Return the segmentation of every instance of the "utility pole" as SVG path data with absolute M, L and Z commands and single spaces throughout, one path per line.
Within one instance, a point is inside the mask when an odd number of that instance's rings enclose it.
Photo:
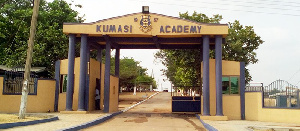
M 36 31 L 37 21 L 39 6 L 40 0 L 34 0 L 33 11 L 31 22 L 30 30 L 30 34 L 28 42 L 27 56 L 25 68 L 24 78 L 22 90 L 21 102 L 20 106 L 19 115 L 19 119 L 24 119 L 25 117 L 27 101 L 28 91 L 28 83 L 30 78 L 30 74 L 32 59 L 33 50 L 34 42 Z

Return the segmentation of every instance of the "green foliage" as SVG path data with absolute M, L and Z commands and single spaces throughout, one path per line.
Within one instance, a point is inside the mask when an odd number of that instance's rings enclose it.
M 46 67 L 50 73 L 54 73 L 54 64 L 56 60 L 63 59 L 67 58 L 68 51 L 68 37 L 63 34 L 63 22 L 83 22 L 82 18 L 78 16 L 78 12 L 77 12 L 70 8 L 70 4 L 62 0 L 55 0 L 49 3 L 43 0 L 41 0 L 40 5 L 38 18 L 38 22 L 36 35 L 36 39 L 34 45 L 32 66 L 39 66 Z M 12 67 L 17 66 L 21 66 L 25 65 L 27 45 L 28 38 L 33 5 L 32 0 L 12 0 L 0 3 L 1 8 L 0 9 L 0 65 L 6 65 Z
M 164 73 L 172 83 L 176 86 L 184 86 L 199 85 L 201 82 L 201 55 L 201 51 L 197 49 L 192 50 L 161 50 L 155 55 L 156 59 L 160 59 L 162 62 L 162 64 L 168 68 L 163 70 Z M 223 45 L 223 49 L 222 56 L 224 60 L 229 60 L 236 61 L 245 62 L 246 66 L 250 63 L 252 64 L 257 63 L 258 59 L 256 59 L 256 53 L 254 52 L 263 42 L 260 37 L 256 35 L 252 26 L 242 26 L 237 20 L 232 23 L 228 22 L 229 28 L 229 33 L 226 39 L 226 41 Z M 179 14 L 180 18 L 186 19 L 198 22 L 205 23 L 219 23 L 222 19 L 222 15 L 215 15 L 210 18 L 204 14 L 199 13 L 195 12 L 190 16 L 187 12 Z M 246 69 L 246 82 L 250 82 L 251 77 L 248 69 Z M 213 49 L 210 53 L 210 58 L 215 58 Z
M 134 60 L 133 58 L 129 58 L 125 57 L 125 58 L 120 59 L 120 81 L 120 86 L 123 87 L 134 87 L 135 85 L 142 84 L 149 85 L 155 83 L 155 85 L 152 86 L 155 87 L 156 87 L 156 82 L 155 82 L 154 78 L 151 77 L 147 75 L 146 70 L 147 72 L 147 69 L 140 66 L 139 67 L 139 62 Z M 111 58 L 111 74 L 114 74 L 115 70 L 115 58 Z

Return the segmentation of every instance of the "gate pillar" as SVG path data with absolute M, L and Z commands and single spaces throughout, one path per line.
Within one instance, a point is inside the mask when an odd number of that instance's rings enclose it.
M 111 53 L 111 42 L 108 36 L 105 36 L 106 42 L 106 47 L 105 62 L 105 66 L 104 87 L 104 112 L 107 113 L 109 112 L 109 103 L 110 99 L 109 101 L 110 91 L 110 71 L 111 67 L 110 69 Z
M 74 72 L 75 50 L 75 34 L 69 34 L 69 43 L 68 60 L 68 69 L 67 84 L 66 101 L 66 111 L 72 111 L 73 101 L 74 84 Z M 59 75 L 58 78 L 59 80 Z
M 210 114 L 210 100 L 209 96 L 210 98 L 209 92 L 210 94 L 209 89 L 209 36 L 205 35 L 204 37 L 203 35 L 203 115 L 205 116 L 209 116 Z
M 86 34 L 82 34 L 81 36 L 81 40 L 80 57 L 80 68 L 79 85 L 78 102 L 78 111 L 85 111 L 85 95 L 86 81 L 87 65 L 87 36 Z
M 222 36 L 218 35 L 215 38 L 215 57 L 216 79 L 216 116 L 223 116 L 223 112 L 222 99 Z

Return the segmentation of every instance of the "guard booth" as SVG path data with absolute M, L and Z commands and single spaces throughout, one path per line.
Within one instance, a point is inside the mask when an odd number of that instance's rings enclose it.
M 63 23 L 63 32 L 69 36 L 68 74 L 68 81 L 66 95 L 66 110 L 72 110 L 74 82 L 74 55 L 76 42 L 81 42 L 80 57 L 80 64 L 79 77 L 78 89 L 78 96 L 77 111 L 86 111 L 85 105 L 89 98 L 85 93 L 89 88 L 86 83 L 89 81 L 87 73 L 88 63 L 90 50 L 98 50 L 97 60 L 101 62 L 101 53 L 104 48 L 105 50 L 105 67 L 104 76 L 99 79 L 104 79 L 104 112 L 110 112 L 111 105 L 110 94 L 113 91 L 111 87 L 110 70 L 111 49 L 115 49 L 115 71 L 113 75 L 118 78 L 119 76 L 119 65 L 120 49 L 200 49 L 202 52 L 200 61 L 202 61 L 202 75 L 202 84 L 201 107 L 198 106 L 197 111 L 201 108 L 201 114 L 205 116 L 216 115 L 223 116 L 222 83 L 222 44 L 228 33 L 228 25 L 226 24 L 212 23 L 201 23 L 188 20 L 149 12 L 149 7 L 143 5 L 143 11 L 139 13 L 135 13 L 111 18 L 89 23 Z M 215 61 L 210 63 L 209 56 L 210 49 L 215 51 Z M 195 105 L 199 105 L 199 97 L 196 96 L 192 98 L 197 102 Z M 241 77 L 240 87 L 244 87 L 244 77 Z M 243 96 L 243 88 L 240 89 L 241 101 L 244 101 Z M 243 103 L 241 103 L 241 112 L 240 117 L 244 112 Z M 210 78 L 212 75 L 215 77 L 212 83 Z M 183 100 L 183 98 L 178 97 L 173 100 Z M 240 69 L 244 69 L 242 65 Z M 210 72 L 212 68 L 214 71 Z M 211 89 L 212 84 L 214 88 Z

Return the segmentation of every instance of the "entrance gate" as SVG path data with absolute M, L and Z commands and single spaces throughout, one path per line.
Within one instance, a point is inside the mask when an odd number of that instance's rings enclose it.
M 120 49 L 201 49 L 202 53 L 199 60 L 203 62 L 203 115 L 210 115 L 209 66 L 209 55 L 210 49 L 215 49 L 216 84 L 217 88 L 216 103 L 217 115 L 223 115 L 222 100 L 222 42 L 228 33 L 228 24 L 216 24 L 200 23 L 188 20 L 153 13 L 149 13 L 149 11 L 144 11 L 142 12 L 121 16 L 90 23 L 64 23 L 63 28 L 63 32 L 69 36 L 68 75 L 68 80 L 66 98 L 66 110 L 72 110 L 74 82 L 74 68 L 75 46 L 76 42 L 81 42 L 80 57 L 80 72 L 79 81 L 78 104 L 78 110 L 81 111 L 87 110 L 85 108 L 86 102 L 89 98 L 85 94 L 87 86 L 86 82 L 88 67 L 87 68 L 90 50 L 97 50 L 98 54 L 97 58 L 101 63 L 101 56 L 103 48 L 106 52 L 105 57 L 104 94 L 104 112 L 110 112 L 110 69 L 111 49 L 116 49 L 115 58 L 115 76 L 119 78 L 119 61 Z M 185 102 L 191 102 L 195 105 L 201 105 L 200 97 L 196 96 L 192 99 L 190 98 Z M 174 97 L 175 104 L 178 99 L 184 99 L 181 97 Z M 196 113 L 201 108 L 198 106 Z M 175 111 L 181 111 L 179 109 Z

